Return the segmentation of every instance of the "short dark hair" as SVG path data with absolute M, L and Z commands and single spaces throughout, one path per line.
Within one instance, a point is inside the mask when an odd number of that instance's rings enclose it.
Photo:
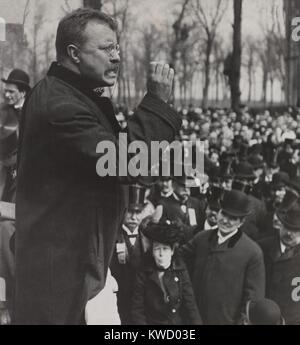
M 90 21 L 98 21 L 106 25 L 111 29 L 116 32 L 117 30 L 117 22 L 113 18 L 106 14 L 97 10 L 92 9 L 88 8 L 79 8 L 66 15 L 59 23 L 57 31 L 56 40 L 56 52 L 58 61 L 67 56 L 67 46 L 72 43 L 81 46 L 84 42 L 85 39 L 84 34 L 85 29 L 87 25 Z

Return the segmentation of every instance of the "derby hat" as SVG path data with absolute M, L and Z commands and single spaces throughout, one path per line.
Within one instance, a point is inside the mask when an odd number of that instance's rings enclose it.
M 262 157 L 260 155 L 256 154 L 254 155 L 249 156 L 248 160 L 248 164 L 249 162 L 253 167 L 255 170 L 258 169 L 265 167 L 264 166 L 264 161 Z
M 274 174 L 273 173 L 271 184 L 271 188 L 274 190 L 276 190 L 282 187 L 286 186 L 287 182 L 289 181 L 289 177 L 287 173 L 283 172 L 279 172 Z
M 247 314 L 248 318 L 252 325 L 280 325 L 284 323 L 281 315 L 281 311 L 278 305 L 273 301 L 269 299 L 263 299 L 258 301 L 249 301 L 247 304 Z
M 286 185 L 291 188 L 295 190 L 296 191 L 298 192 L 296 193 L 300 193 L 300 176 L 296 176 L 294 177 L 290 180 L 286 182 Z
M 251 180 L 256 178 L 256 175 L 254 174 L 254 170 L 252 165 L 250 163 L 246 162 L 241 162 L 235 166 L 234 172 L 236 180 L 237 179 L 244 179 Z
M 13 84 L 20 85 L 26 88 L 28 92 L 31 88 L 30 85 L 30 81 L 29 77 L 27 73 L 20 69 L 15 69 L 13 70 L 12 70 L 7 79 L 1 78 L 1 79 L 4 83 L 8 83 Z
M 183 236 L 183 229 L 179 222 L 167 220 L 163 221 L 161 220 L 160 222 L 156 223 L 152 222 L 148 223 L 148 224 L 143 233 L 147 238 L 153 242 L 157 242 L 172 246 L 176 243 L 180 242 Z
M 244 217 L 250 214 L 251 212 L 250 208 L 250 204 L 248 196 L 244 193 L 240 191 L 236 190 L 232 190 L 230 191 L 225 191 L 223 198 L 221 200 L 221 209 L 226 213 L 232 216 L 237 217 Z
M 300 232 L 300 200 L 299 198 L 294 202 L 293 202 L 289 208 L 285 210 L 283 209 L 278 209 L 276 213 L 279 219 L 284 226 L 289 230 L 295 232 Z

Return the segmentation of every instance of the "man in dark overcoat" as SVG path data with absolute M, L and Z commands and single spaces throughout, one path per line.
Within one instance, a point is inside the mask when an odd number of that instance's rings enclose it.
M 266 268 L 266 297 L 272 299 L 279 305 L 283 317 L 288 325 L 300 325 L 300 298 L 299 294 L 300 274 L 300 199 L 294 196 L 293 193 L 287 193 L 283 201 L 285 207 L 282 206 L 275 212 L 281 224 L 277 234 L 264 239 L 259 242 L 263 251 Z
M 98 161 L 106 154 L 96 147 L 107 142 L 119 152 L 120 146 L 125 154 L 108 155 L 110 167 L 126 167 L 127 147 L 118 140 L 120 130 L 110 99 L 102 97 L 102 88 L 112 86 L 116 83 L 120 59 L 116 25 L 113 19 L 103 13 L 87 8 L 77 10 L 67 15 L 59 23 L 56 39 L 57 62 L 52 64 L 45 78 L 38 83 L 28 97 L 23 110 L 20 129 L 20 144 L 16 209 L 16 296 L 15 311 L 17 324 L 85 324 L 84 315 L 86 303 L 100 292 L 104 285 L 118 231 L 126 209 L 127 188 L 120 183 L 130 177 L 121 177 L 117 168 L 117 176 L 100 176 Z M 181 120 L 177 114 L 167 103 L 172 87 L 174 72 L 168 65 L 161 63 L 151 63 L 147 93 L 128 123 L 128 141 L 142 140 L 150 147 L 150 141 L 173 140 L 181 125 Z
M 249 212 L 249 201 L 247 195 L 240 191 L 233 190 L 226 192 L 221 203 L 221 209 L 218 216 L 218 229 L 200 232 L 188 243 L 181 248 L 181 253 L 190 271 L 195 295 L 200 313 L 205 325 L 231 325 L 239 323 L 245 310 L 246 303 L 251 300 L 256 300 L 264 297 L 265 283 L 265 272 L 262 252 L 258 245 L 239 229 Z

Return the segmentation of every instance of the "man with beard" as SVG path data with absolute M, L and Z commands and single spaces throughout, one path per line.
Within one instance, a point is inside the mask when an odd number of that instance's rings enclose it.
M 221 205 L 221 209 L 218 215 L 218 229 L 200 232 L 189 242 L 181 248 L 181 253 L 189 269 L 199 310 L 205 325 L 229 325 L 238 324 L 242 318 L 248 301 L 264 298 L 265 278 L 263 256 L 259 246 L 240 230 L 249 212 L 249 201 L 247 195 L 239 191 L 234 190 L 225 192 Z
M 197 198 L 189 196 L 191 194 L 188 181 L 189 177 L 187 177 L 184 173 L 183 176 L 173 176 L 173 188 L 174 192 L 171 196 L 165 199 L 160 199 L 160 200 L 155 212 L 154 217 L 155 220 L 166 219 L 171 220 L 178 221 L 184 225 L 185 233 L 185 237 L 182 242 L 185 242 L 192 238 L 196 229 L 203 229 L 205 218 L 205 203 Z
M 121 129 L 116 119 L 111 100 L 102 96 L 103 88 L 114 86 L 117 80 L 120 61 L 120 53 L 116 22 L 104 13 L 84 7 L 69 13 L 59 23 L 56 38 L 57 61 L 52 64 L 45 78 L 41 80 L 26 100 L 20 127 L 20 144 L 16 206 L 16 299 L 15 308 L 17 324 L 85 324 L 85 305 L 100 293 L 104 286 L 116 239 L 128 201 L 128 187 L 121 183 L 136 180 L 131 176 L 123 176 L 117 167 L 128 168 L 127 145 L 118 140 Z M 143 141 L 150 147 L 151 141 L 173 141 L 181 126 L 181 118 L 167 103 L 171 94 L 174 72 L 167 63 L 150 63 L 149 79 L 147 85 L 148 91 L 134 114 L 128 122 L 127 131 L 128 143 L 137 140 Z M 102 142 L 110 143 L 117 153 L 124 150 L 127 154 L 109 158 L 116 174 L 111 174 L 97 170 L 99 161 L 105 154 L 97 149 Z

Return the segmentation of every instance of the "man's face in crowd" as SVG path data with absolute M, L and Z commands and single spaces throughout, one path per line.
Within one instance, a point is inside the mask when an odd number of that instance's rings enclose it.
M 24 97 L 24 92 L 20 92 L 18 89 L 17 85 L 13 84 L 7 83 L 4 88 L 4 96 L 6 104 L 11 105 L 11 106 L 18 105 Z
M 114 85 L 117 80 L 120 58 L 119 54 L 115 49 L 110 53 L 103 49 L 113 46 L 115 47 L 117 43 L 117 38 L 116 33 L 107 26 L 106 25 L 96 21 L 92 21 L 87 24 L 85 31 L 85 35 L 86 39 L 84 43 L 80 48 L 80 62 L 78 65 L 82 76 L 97 83 L 98 86 L 103 87 L 109 87 Z
M 182 202 L 185 202 L 188 198 L 190 195 L 190 189 L 187 187 L 174 181 L 173 185 L 174 191 L 178 197 L 179 197 Z
M 215 226 L 217 224 L 218 218 L 218 211 L 209 207 L 208 205 L 205 212 L 206 214 L 206 218 L 210 226 Z
M 142 219 L 141 218 L 141 212 L 136 210 L 128 210 L 125 216 L 124 223 L 124 224 L 129 230 L 133 232 L 136 228 L 136 227 L 140 225 Z
M 279 230 L 281 242 L 286 246 L 289 247 L 293 247 L 299 244 L 300 244 L 300 231 L 296 232 L 288 229 L 283 225 L 282 225 Z
M 231 215 L 228 214 L 222 210 L 220 210 L 218 214 L 217 220 L 218 228 L 223 232 L 227 234 L 228 232 L 228 234 L 234 231 L 240 227 L 243 223 L 243 219 L 239 217 L 235 217 Z
M 274 204 L 277 205 L 279 205 L 283 200 L 286 193 L 286 191 L 285 187 L 280 187 L 273 191 Z
M 166 194 L 172 191 L 173 190 L 172 183 L 172 179 L 163 179 L 165 180 L 160 180 L 159 183 L 159 187 L 162 193 Z

